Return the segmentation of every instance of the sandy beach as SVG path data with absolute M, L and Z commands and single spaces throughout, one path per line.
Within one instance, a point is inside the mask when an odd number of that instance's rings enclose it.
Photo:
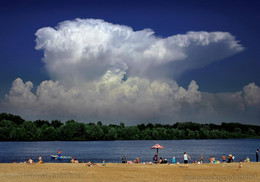
M 256 181 L 260 181 L 260 163 L 255 163 L 243 163 L 242 169 L 238 171 L 238 163 L 224 164 L 189 164 L 188 169 L 182 164 L 175 165 L 161 164 L 157 165 L 141 164 L 123 164 L 107 163 L 104 167 L 102 164 L 98 164 L 91 167 L 87 166 L 82 163 L 75 164 L 67 163 L 63 164 L 51 163 L 29 165 L 24 163 L 8 164 L 4 163 L 0 164 L 0 176 L 1 182 L 12 181 L 19 182 L 46 181 L 85 181 L 102 182 L 123 181 L 121 182 L 130 181 L 164 182 L 183 181 Z

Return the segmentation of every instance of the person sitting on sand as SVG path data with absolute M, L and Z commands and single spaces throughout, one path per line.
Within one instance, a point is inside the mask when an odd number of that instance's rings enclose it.
M 155 154 L 153 158 L 153 160 L 156 164 L 157 162 L 157 155 Z
M 75 163 L 75 161 L 73 157 L 71 157 L 71 163 Z
M 136 163 L 139 164 L 140 162 L 139 158 L 137 156 L 136 161 Z
M 212 156 L 210 156 L 209 161 L 211 163 L 213 163 L 213 159 Z
M 41 155 L 40 155 L 38 159 L 39 159 L 38 163 L 41 164 L 43 163 Z
M 229 154 L 228 157 L 228 163 L 231 163 L 232 159 L 232 154 Z
M 201 153 L 201 158 L 200 163 L 203 163 L 203 155 Z
M 35 164 L 32 159 L 33 158 L 30 158 L 27 163 L 28 164 Z
M 163 163 L 163 160 L 161 156 L 159 162 L 160 164 Z
M 216 157 L 212 156 L 212 162 L 215 163 L 215 158 Z

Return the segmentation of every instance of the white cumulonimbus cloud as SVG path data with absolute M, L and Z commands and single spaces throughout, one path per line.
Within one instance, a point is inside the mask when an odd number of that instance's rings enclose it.
M 188 70 L 198 68 L 233 55 L 240 52 L 244 49 L 229 32 L 191 32 L 181 35 L 176 35 L 165 38 L 156 37 L 152 30 L 146 29 L 139 31 L 135 31 L 130 27 L 109 23 L 102 20 L 88 19 L 77 19 L 72 21 L 64 21 L 54 28 L 48 27 L 40 29 L 36 32 L 36 50 L 44 50 L 43 61 L 52 80 L 42 82 L 37 88 L 36 92 L 32 93 L 33 84 L 29 81 L 25 83 L 19 77 L 14 81 L 12 87 L 3 104 L 5 108 L 9 108 L 22 115 L 28 115 L 35 118 L 62 119 L 76 119 L 87 122 L 91 121 L 126 122 L 130 124 L 137 122 L 167 122 L 181 120 L 205 121 L 213 116 L 215 121 L 226 118 L 230 121 L 237 119 L 235 112 L 246 112 L 250 107 L 259 112 L 260 104 L 259 87 L 252 83 L 244 87 L 243 91 L 232 93 L 213 94 L 200 92 L 195 81 L 191 81 L 187 89 L 178 85 L 174 79 Z

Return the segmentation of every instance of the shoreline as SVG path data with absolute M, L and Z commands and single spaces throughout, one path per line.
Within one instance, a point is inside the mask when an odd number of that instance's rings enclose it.
M 238 163 L 227 163 L 211 164 L 207 163 L 199 164 L 189 164 L 187 169 L 184 164 L 155 164 L 151 165 L 147 164 L 133 164 L 111 163 L 106 163 L 104 166 L 101 162 L 91 167 L 87 166 L 83 163 L 57 163 L 31 164 L 30 165 L 22 163 L 0 163 L 0 177 L 1 181 L 19 181 L 23 182 L 42 181 L 96 181 L 100 182 L 105 181 L 150 181 L 164 182 L 173 181 L 239 181 L 260 181 L 260 163 L 254 162 L 247 163 L 242 163 L 242 169 L 238 169 Z

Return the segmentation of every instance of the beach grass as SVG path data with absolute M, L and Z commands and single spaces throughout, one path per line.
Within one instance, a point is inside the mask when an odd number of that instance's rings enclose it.
M 109 182 L 120 181 L 124 182 L 128 181 L 157 182 L 166 182 L 183 181 L 187 182 L 198 181 L 253 181 L 260 181 L 260 163 L 250 162 L 252 163 L 244 163 L 241 170 L 238 169 L 238 163 L 222 164 L 224 163 L 216 164 L 189 164 L 187 169 L 184 164 L 171 165 L 165 164 L 152 165 L 146 164 L 128 164 L 106 163 L 105 165 L 99 164 L 90 167 L 85 165 L 82 163 L 48 163 L 40 164 L 10 163 L 0 163 L 0 181 L 28 182 L 41 181 L 47 182 L 54 181 L 61 181 L 98 182 Z

